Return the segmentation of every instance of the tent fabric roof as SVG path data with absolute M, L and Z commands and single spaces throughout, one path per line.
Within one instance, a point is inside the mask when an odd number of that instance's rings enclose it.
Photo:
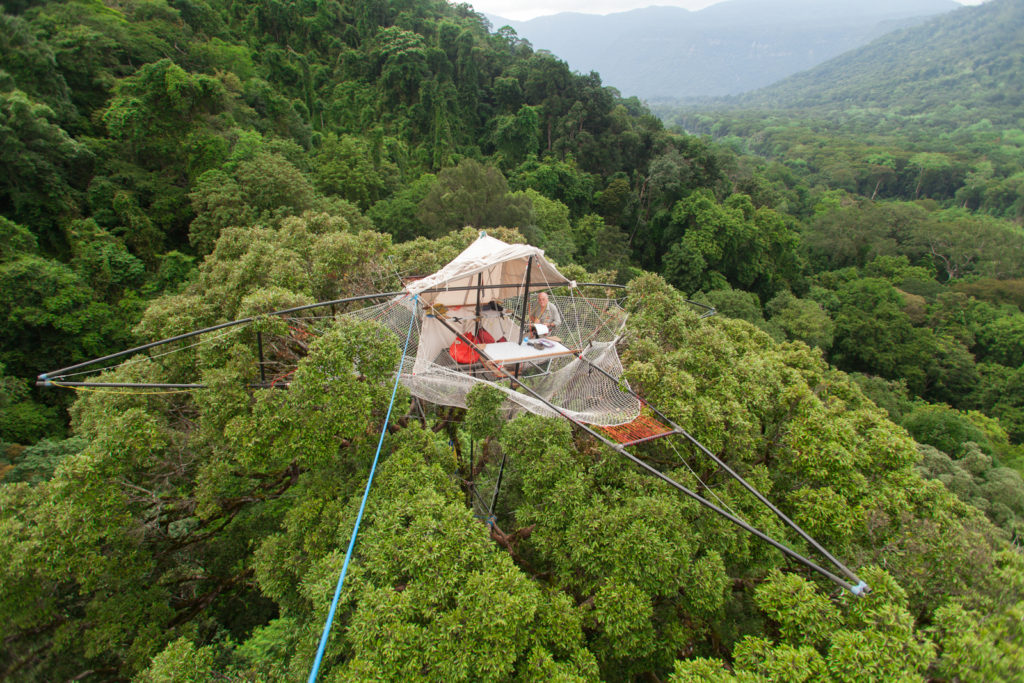
M 533 258 L 531 273 L 531 290 L 569 284 L 570 280 L 562 275 L 544 256 L 543 250 L 526 244 L 508 244 L 482 233 L 480 237 L 443 268 L 433 274 L 408 284 L 406 288 L 409 295 L 420 295 L 422 304 L 429 306 L 438 303 L 451 307 L 476 303 L 478 283 L 483 285 L 482 297 L 484 301 L 508 298 L 520 294 L 525 283 L 527 263 Z M 436 292 L 427 290 L 462 287 L 472 288 Z

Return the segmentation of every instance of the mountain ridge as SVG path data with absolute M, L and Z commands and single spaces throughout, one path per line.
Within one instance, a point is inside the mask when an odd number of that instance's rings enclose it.
M 958 107 L 970 109 L 976 120 L 987 118 L 993 123 L 1014 124 L 1019 117 L 1015 112 L 1024 101 L 1024 16 L 1024 4 L 1010 0 L 993 0 L 980 6 L 967 6 L 919 25 L 888 34 L 864 46 L 754 92 L 723 99 L 708 105 L 744 109 L 797 109 L 820 115 L 837 115 L 853 108 L 884 111 L 890 116 L 923 116 L 944 120 Z
M 624 95 L 650 99 L 733 95 L 763 87 L 788 75 L 803 71 L 892 30 L 959 7 L 953 0 L 906 0 L 898 3 L 873 1 L 852 7 L 846 2 L 810 2 L 806 0 L 774 0 L 768 3 L 745 0 L 730 0 L 694 12 L 682 8 L 657 6 L 603 16 L 574 13 L 551 15 L 523 22 L 490 17 L 496 27 L 502 20 L 536 48 L 552 51 L 579 72 L 599 71 L 604 82 L 620 90 Z

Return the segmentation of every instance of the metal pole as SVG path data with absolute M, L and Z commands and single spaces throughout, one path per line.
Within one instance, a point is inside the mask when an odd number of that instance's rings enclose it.
M 629 453 L 621 445 L 611 441 L 585 424 L 573 418 L 519 380 L 520 379 L 510 376 L 514 382 L 535 398 L 539 400 L 560 415 L 621 454 L 650 473 L 668 483 L 696 501 L 778 549 L 791 558 L 818 572 L 838 585 L 856 594 L 860 594 L 853 586 L 834 574 L 763 533 L 743 520 L 733 515 Z
M 861 579 L 830 553 L 805 531 L 727 464 L 713 453 L 691 434 L 673 421 L 627 386 L 627 391 L 649 408 L 660 418 L 670 425 L 677 433 L 681 435 L 723 469 L 761 502 L 769 508 L 775 515 L 795 531 L 831 562 L 852 581 L 860 584 Z M 578 357 L 586 363 L 617 383 L 620 382 L 616 378 L 578 353 Z
M 174 336 L 118 352 L 39 375 L 39 379 L 44 382 L 48 379 L 56 379 L 69 372 L 85 367 L 152 348 L 169 343 L 189 338 L 217 330 L 252 322 L 253 318 L 245 318 Z
M 257 340 L 259 360 L 260 379 L 262 384 L 266 382 L 264 363 L 264 358 L 262 338 L 262 332 L 257 330 Z
M 208 385 L 195 383 L 117 383 L 95 382 L 80 382 L 53 380 L 53 381 L 48 380 L 44 381 L 40 380 L 35 385 L 40 386 L 76 387 L 99 388 L 138 388 L 161 389 L 206 389 Z
M 853 586 L 831 572 L 799 554 L 768 536 L 743 520 L 727 512 L 710 501 L 672 479 L 628 452 L 620 445 L 608 441 L 602 438 L 595 432 L 584 427 L 587 431 L 596 436 L 624 456 L 653 475 L 669 484 L 691 498 L 762 540 L 768 543 L 788 556 L 829 579 L 841 587 L 855 594 L 859 594 Z
M 618 288 L 622 289 L 626 288 L 626 285 L 617 284 L 613 283 L 577 283 L 577 288 L 591 286 L 595 287 L 614 288 Z
M 522 344 L 525 331 L 526 319 L 528 311 L 529 295 L 531 276 L 533 257 L 531 256 L 528 260 L 527 270 L 525 282 L 525 287 L 523 297 L 523 312 L 521 320 L 521 324 L 519 333 L 518 344 Z
M 507 453 L 503 453 L 502 461 L 500 466 L 497 480 L 491 503 L 488 512 L 488 521 L 492 517 L 495 509 L 499 494 L 507 457 Z
M 47 386 L 47 381 L 79 369 L 177 341 L 186 339 L 222 329 L 253 322 L 254 318 L 248 317 L 207 327 L 148 343 L 51 371 L 39 375 L 37 386 Z M 282 315 L 320 307 L 371 299 L 394 297 L 406 292 L 400 291 L 355 296 L 315 303 L 271 312 L 267 316 Z M 423 291 L 427 293 L 473 289 L 479 286 L 435 288 Z M 623 288 L 625 286 L 612 283 L 583 283 L 578 286 L 593 286 Z M 508 284 L 484 285 L 482 289 L 505 288 Z M 565 286 L 569 282 L 545 283 L 546 286 Z
M 231 321 L 170 337 L 83 362 L 39 375 L 39 380 L 44 382 L 49 379 L 58 379 L 62 375 L 75 370 L 156 347 L 161 345 L 194 337 L 205 333 L 253 322 L 253 316 Z M 399 295 L 405 292 L 390 292 L 377 294 L 363 295 L 315 303 L 271 312 L 268 316 L 282 315 L 328 305 L 377 298 L 385 298 Z
M 476 313 L 475 335 L 479 337 L 481 322 L 480 323 L 481 309 L 482 279 L 482 271 L 478 276 L 476 306 L 475 315 Z
M 476 290 L 478 286 L 477 284 L 459 286 L 439 287 L 422 290 L 417 294 L 439 293 Z M 570 284 L 568 280 L 553 282 L 549 281 L 537 282 L 533 283 L 538 288 L 542 287 L 547 288 L 566 287 Z M 483 285 L 482 289 L 486 290 L 501 289 L 508 289 L 513 286 L 507 283 L 501 284 L 495 284 Z

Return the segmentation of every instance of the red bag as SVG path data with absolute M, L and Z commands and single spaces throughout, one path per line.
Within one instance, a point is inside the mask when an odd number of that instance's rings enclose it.
M 468 364 L 477 362 L 480 358 L 479 354 L 475 349 L 460 338 L 457 337 L 450 347 L 449 350 L 451 356 L 456 363 L 463 364 Z M 478 341 L 472 333 L 465 333 L 465 338 L 475 343 Z
M 495 341 L 492 335 L 485 329 L 481 328 L 477 336 L 476 341 L 482 344 L 487 344 L 494 343 Z

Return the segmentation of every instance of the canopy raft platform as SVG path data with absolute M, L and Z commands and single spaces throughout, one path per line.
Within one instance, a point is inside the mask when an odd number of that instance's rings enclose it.
M 362 295 L 279 310 L 260 317 L 286 319 L 289 333 L 265 341 L 261 330 L 256 332 L 259 374 L 249 385 L 252 389 L 285 389 L 311 338 L 342 319 L 373 320 L 390 330 L 404 354 L 395 372 L 395 387 L 400 381 L 416 399 L 434 404 L 466 408 L 466 395 L 479 384 L 495 387 L 503 393 L 506 416 L 527 412 L 568 421 L 650 474 L 856 596 L 870 592 L 867 585 L 712 451 L 633 390 L 625 380 L 617 349 L 625 330 L 627 314 L 616 298 L 583 296 L 580 288 L 605 288 L 606 294 L 622 286 L 604 283 L 578 283 L 562 275 L 537 246 L 506 243 L 483 234 L 445 267 L 430 275 L 405 280 L 401 291 Z M 756 528 L 712 500 L 714 493 L 698 476 L 700 491 L 691 490 L 652 465 L 643 455 L 651 442 L 681 439 L 741 485 L 833 566 L 830 570 Z M 235 327 L 253 325 L 259 318 L 248 317 L 184 333 L 39 375 L 37 385 L 98 390 L 126 389 L 187 391 L 207 388 L 203 383 L 140 383 L 91 381 L 77 378 L 114 367 L 110 362 Z M 543 306 L 553 306 L 559 314 L 553 330 L 537 324 Z M 380 302 L 338 314 L 337 308 L 376 300 Z M 501 473 L 485 518 L 491 524 Z M 307 315 L 317 309 L 330 311 L 327 315 Z M 704 318 L 715 313 L 705 306 Z

